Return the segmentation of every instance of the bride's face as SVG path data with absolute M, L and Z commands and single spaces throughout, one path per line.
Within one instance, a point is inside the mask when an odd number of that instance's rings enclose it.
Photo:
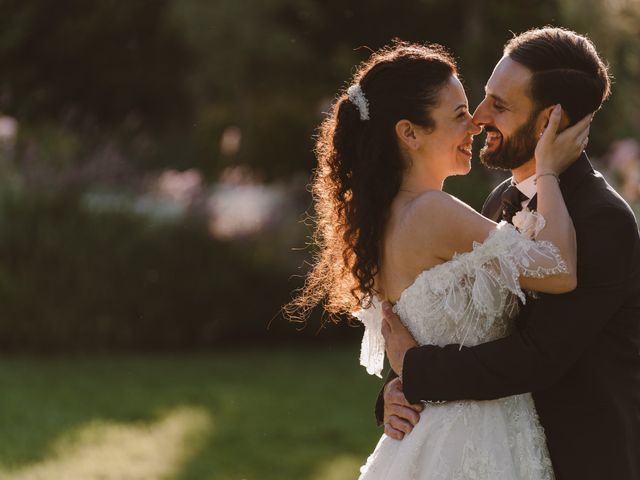
M 452 76 L 440 92 L 437 106 L 431 112 L 435 125 L 434 129 L 421 135 L 422 152 L 425 160 L 432 163 L 431 168 L 436 169 L 444 177 L 452 175 L 464 175 L 470 171 L 472 154 L 472 137 L 480 132 L 480 128 L 472 123 L 472 117 L 468 109 L 468 103 L 463 86 L 456 76 Z

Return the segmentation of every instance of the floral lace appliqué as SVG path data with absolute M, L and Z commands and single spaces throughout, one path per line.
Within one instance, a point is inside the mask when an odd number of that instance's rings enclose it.
M 423 272 L 415 280 L 402 294 L 394 309 L 419 344 L 431 344 L 443 346 L 447 344 L 473 345 L 499 338 L 507 334 L 510 326 L 509 321 L 519 310 L 518 300 L 524 304 L 527 298 L 519 283 L 519 276 L 538 278 L 566 272 L 567 267 L 558 250 L 552 243 L 533 239 L 544 227 L 545 222 L 542 215 L 524 209 L 514 219 L 519 227 L 501 221 L 484 242 L 474 244 L 472 251 L 458 254 L 451 260 Z M 381 376 L 384 359 L 384 339 L 381 334 L 382 320 L 380 302 L 375 298 L 370 307 L 353 313 L 366 326 L 361 347 L 360 361 L 370 374 Z

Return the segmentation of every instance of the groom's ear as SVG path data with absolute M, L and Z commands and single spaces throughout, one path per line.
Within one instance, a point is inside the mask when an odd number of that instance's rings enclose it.
M 398 121 L 395 126 L 396 135 L 403 146 L 414 151 L 420 147 L 418 137 L 416 133 L 416 128 L 414 124 L 408 120 L 404 119 Z
M 548 126 L 549 118 L 555 106 L 556 105 L 551 105 L 541 111 L 538 121 L 538 134 L 541 135 L 544 129 Z M 559 133 L 565 129 L 569 126 L 569 118 L 563 108 L 561 114 L 561 118 L 560 122 L 558 126 L 557 133 Z

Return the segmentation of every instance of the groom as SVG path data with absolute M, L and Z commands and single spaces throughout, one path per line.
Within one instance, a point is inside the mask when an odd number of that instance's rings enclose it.
M 563 295 L 543 295 L 523 307 L 510 336 L 474 347 L 444 346 L 418 346 L 396 315 L 386 305 L 384 330 L 388 356 L 393 369 L 401 373 L 402 381 L 392 371 L 376 406 L 376 416 L 388 435 L 398 439 L 410 432 L 426 402 L 426 416 L 432 402 L 463 400 L 488 400 L 532 391 L 547 440 L 557 480 L 640 480 L 640 241 L 636 221 L 629 207 L 592 167 L 585 153 L 560 176 L 560 187 L 576 230 L 578 259 L 578 288 Z M 488 136 L 480 157 L 487 166 L 511 170 L 513 177 L 499 185 L 486 200 L 482 214 L 496 221 L 509 220 L 523 205 L 535 210 L 536 199 L 534 150 L 540 132 L 535 131 L 536 120 L 543 109 L 559 102 L 563 109 L 564 127 L 597 110 L 609 94 L 609 76 L 591 41 L 581 35 L 558 28 L 545 28 L 526 32 L 509 41 L 486 86 L 486 97 L 474 112 L 474 122 L 484 128 Z

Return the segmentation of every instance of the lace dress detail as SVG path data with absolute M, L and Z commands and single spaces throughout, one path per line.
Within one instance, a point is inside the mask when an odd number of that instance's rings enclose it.
M 444 345 L 455 343 L 469 346 L 493 340 L 507 335 L 511 327 L 511 320 L 528 297 L 517 282 L 520 276 L 539 278 L 568 271 L 566 265 L 553 243 L 533 239 L 544 226 L 543 216 L 525 210 L 514 222 L 522 231 L 505 222 L 500 223 L 483 243 L 474 243 L 472 251 L 456 255 L 452 260 L 422 272 L 402 294 L 394 309 L 419 344 Z M 395 480 L 415 479 L 442 480 L 474 479 L 481 480 L 552 480 L 553 475 L 544 437 L 530 393 L 489 401 L 460 401 L 441 404 L 426 404 L 420 420 L 412 432 L 399 442 L 383 435 L 361 472 L 360 480 L 384 479 Z M 369 374 L 381 375 L 384 359 L 384 339 L 381 333 L 382 316 L 379 303 L 375 298 L 370 307 L 354 314 L 366 326 L 359 360 Z

